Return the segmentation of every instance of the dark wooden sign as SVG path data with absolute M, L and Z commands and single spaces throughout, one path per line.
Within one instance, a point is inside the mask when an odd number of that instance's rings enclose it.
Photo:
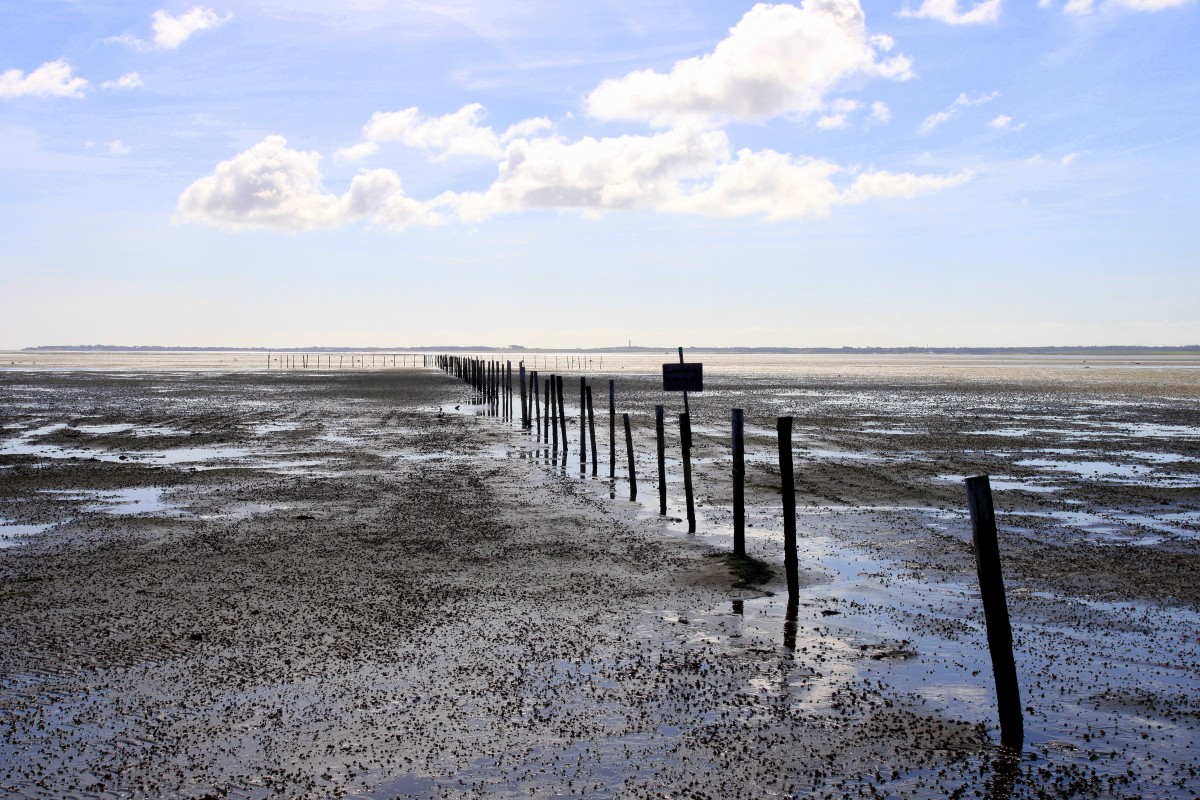
M 703 375 L 701 363 L 690 362 L 688 363 L 663 363 L 663 390 L 669 392 L 703 392 Z

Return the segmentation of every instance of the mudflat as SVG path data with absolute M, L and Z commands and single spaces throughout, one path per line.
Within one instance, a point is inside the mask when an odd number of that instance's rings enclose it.
M 578 419 L 571 419 L 566 459 L 514 422 L 479 415 L 466 386 L 432 369 L 337 372 L 0 372 L 0 536 L 0 788 L 13 797 L 924 797 L 981 792 L 996 797 L 1186 797 L 1196 782 L 1198 699 L 1197 485 L 1200 408 L 1189 373 L 1156 373 L 1140 388 L 1087 375 L 819 370 L 804 375 L 716 376 L 695 409 L 699 535 L 681 530 L 677 458 L 670 459 L 671 507 L 665 521 L 656 514 L 652 405 L 665 402 L 652 374 L 617 374 L 620 408 L 636 415 L 640 501 L 628 501 L 622 449 L 617 480 L 608 481 L 606 415 L 598 403 L 599 477 L 578 468 Z M 1015 759 L 996 750 L 994 703 L 959 476 L 986 471 L 1016 485 L 997 499 L 1028 732 L 1025 752 Z M 786 620 L 781 596 L 778 492 L 769 425 L 776 413 L 796 414 L 803 590 L 798 617 Z M 716 558 L 727 548 L 729 510 L 725 422 L 730 406 L 747 408 L 749 547 L 778 577 L 746 588 Z

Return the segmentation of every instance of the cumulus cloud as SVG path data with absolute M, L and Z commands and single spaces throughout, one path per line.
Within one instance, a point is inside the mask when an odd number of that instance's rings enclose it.
M 817 127 L 824 129 L 834 129 L 847 127 L 849 123 L 848 118 L 851 113 L 861 108 L 861 103 L 852 100 L 838 99 L 829 104 L 829 112 L 817 120 Z
M 887 124 L 891 119 L 891 112 L 889 107 L 884 103 L 880 101 L 872 102 L 871 111 L 868 117 L 868 122 L 879 124 Z
M 106 81 L 101 84 L 101 88 L 113 90 L 130 90 L 144 87 L 144 83 L 137 72 L 132 72 L 123 75 L 113 81 Z
M 928 134 L 947 122 L 957 117 L 963 108 L 981 105 L 990 102 L 1000 95 L 995 92 L 990 94 L 982 95 L 972 98 L 965 93 L 960 93 L 956 100 L 947 107 L 926 117 L 918 128 L 918 134 Z
M 0 98 L 12 98 L 26 96 L 83 98 L 83 91 L 88 84 L 87 80 L 73 75 L 71 66 L 64 58 L 59 60 L 47 62 L 28 74 L 18 69 L 12 69 L 0 74 Z
M 175 222 L 197 222 L 233 230 L 266 229 L 292 232 L 323 228 L 335 228 L 363 218 L 398 229 L 411 224 L 433 224 L 440 220 L 430 205 L 415 201 L 405 195 L 399 176 L 389 170 L 375 170 L 361 173 L 354 178 L 348 191 L 340 197 L 323 189 L 319 165 L 320 154 L 290 148 L 283 136 L 268 136 L 264 140 L 229 160 L 219 163 L 212 175 L 197 180 L 182 193 L 178 201 Z
M 899 12 L 900 16 L 916 18 L 929 18 L 953 25 L 992 23 L 998 21 L 1001 8 L 1001 0 L 981 0 L 966 10 L 960 11 L 958 0 L 923 0 L 917 9 L 904 8 Z
M 504 144 L 554 126 L 548 119 L 539 118 L 520 121 L 499 135 L 490 127 L 479 125 L 486 112 L 481 104 L 473 103 L 449 114 L 433 117 L 422 114 L 417 106 L 394 112 L 375 112 L 363 129 L 364 142 L 338 150 L 334 157 L 354 162 L 373 155 L 378 151 L 380 143 L 399 142 L 409 147 L 433 151 L 434 161 L 453 156 L 477 156 L 498 159 L 504 155 Z
M 1008 115 L 1000 114 L 989 123 L 989 127 L 997 130 L 1020 131 L 1025 128 L 1025 123 L 1018 123 L 1014 124 L 1013 118 Z
M 110 40 L 122 43 L 139 50 L 175 50 L 197 33 L 222 26 L 233 18 L 231 11 L 222 16 L 212 9 L 200 6 L 196 6 L 176 17 L 163 9 L 155 11 L 152 15 L 151 22 L 153 37 L 150 42 L 130 34 L 114 37 Z
M 290 231 L 340 227 L 363 219 L 399 230 L 411 225 L 436 225 L 453 218 L 472 223 L 499 215 L 539 209 L 568 210 L 595 216 L 610 211 L 646 209 L 666 213 L 730 216 L 760 215 L 771 221 L 828 216 L 836 206 L 876 198 L 909 198 L 966 183 L 971 174 L 927 175 L 846 169 L 826 160 L 801 158 L 771 150 L 741 150 L 733 157 L 726 133 L 698 128 L 679 128 L 648 135 L 565 140 L 556 136 L 513 140 L 508 144 L 492 185 L 480 192 L 446 192 L 424 201 L 406 195 L 399 176 L 389 169 L 365 170 L 354 177 L 347 192 L 340 196 L 323 189 L 318 154 L 291 149 L 281 136 L 271 136 L 216 168 L 213 174 L 194 182 L 179 198 L 176 220 L 234 229 L 268 229 Z
M 108 149 L 109 154 L 121 156 L 129 154 L 132 150 L 119 139 L 115 139 L 109 142 Z
M 808 115 L 824 111 L 826 95 L 846 81 L 871 77 L 902 79 L 913 77 L 910 60 L 902 55 L 881 59 L 878 53 L 890 50 L 892 43 L 888 37 L 868 37 L 859 0 L 805 0 L 801 6 L 758 4 L 748 11 L 711 53 L 677 62 L 667 74 L 647 69 L 603 82 L 584 99 L 588 114 L 601 120 L 643 120 L 661 128 L 687 120 L 761 120 L 785 114 Z

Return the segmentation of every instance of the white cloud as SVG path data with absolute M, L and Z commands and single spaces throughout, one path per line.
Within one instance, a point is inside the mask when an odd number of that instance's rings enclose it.
M 872 102 L 868 123 L 887 124 L 891 119 L 891 112 L 889 107 L 884 103 L 880 101 Z
M 835 99 L 829 106 L 829 113 L 818 119 L 817 126 L 823 129 L 835 129 L 847 127 L 849 123 L 848 118 L 851 113 L 861 108 L 861 102 L 844 99 Z
M 867 37 L 864 14 L 857 0 L 805 0 L 801 6 L 758 4 L 748 11 L 711 53 L 677 62 L 667 74 L 647 69 L 603 82 L 584 99 L 588 113 L 601 120 L 644 120 L 662 128 L 683 120 L 761 120 L 784 114 L 807 115 L 824 111 L 826 94 L 848 80 L 867 77 L 912 78 L 911 61 L 902 55 L 879 61 L 877 50 L 887 51 L 893 45 L 889 37 Z
M 123 75 L 114 81 L 106 81 L 101 84 L 101 88 L 113 90 L 130 90 L 144 87 L 144 83 L 137 72 L 132 72 Z
M 918 127 L 918 134 L 929 134 L 937 128 L 958 116 L 962 108 L 977 106 L 990 102 L 1000 95 L 996 92 L 972 98 L 963 92 L 946 108 L 927 116 Z
M 336 158 L 352 161 L 360 160 L 375 154 L 382 142 L 400 142 L 409 147 L 434 151 L 433 160 L 442 160 L 450 156 L 480 156 L 499 160 L 504 154 L 504 144 L 554 126 L 549 120 L 543 118 L 529 119 L 517 123 L 498 135 L 492 128 L 478 125 L 486 111 L 480 103 L 467 105 L 452 113 L 437 117 L 424 116 L 416 106 L 396 112 L 375 112 L 363 129 L 364 142 L 338 150 L 335 154 Z
M 149 42 L 129 34 L 111 38 L 109 41 L 122 43 L 139 50 L 175 50 L 197 33 L 219 27 L 230 21 L 233 17 L 231 11 L 223 16 L 209 8 L 196 6 L 176 17 L 162 9 L 155 11 L 152 15 L 153 42 Z
M 899 11 L 900 17 L 929 18 L 953 25 L 989 23 L 998 21 L 1001 8 L 1001 0 L 981 0 L 967 10 L 959 11 L 959 0 L 923 0 L 916 10 L 906 8 Z
M 261 142 L 217 166 L 213 174 L 196 181 L 181 194 L 177 204 L 176 222 L 197 222 L 232 230 L 259 229 L 294 231 L 339 227 L 363 218 L 399 229 L 411 224 L 434 224 L 441 219 L 430 206 L 413 200 L 405 195 L 399 177 L 391 170 L 374 170 L 357 175 L 346 194 L 340 197 L 322 190 L 318 153 L 291 149 L 282 136 L 269 136 Z
M 121 156 L 129 154 L 131 152 L 130 148 L 119 139 L 115 139 L 109 142 L 108 149 L 109 154 Z
M 27 75 L 20 69 L 12 69 L 0 74 L 0 98 L 12 98 L 24 96 L 59 97 L 83 98 L 83 89 L 89 84 L 87 80 L 73 75 L 71 66 L 64 58 L 45 63 Z
M 232 229 L 268 229 L 290 231 L 340 227 L 363 219 L 398 230 L 411 225 L 435 225 L 454 217 L 473 223 L 493 216 L 542 209 L 572 210 L 592 215 L 621 210 L 645 209 L 668 213 L 732 216 L 762 215 L 769 221 L 828 216 L 836 206 L 876 198 L 909 198 L 959 185 L 972 177 L 969 172 L 943 176 L 849 170 L 828 161 L 798 157 L 769 150 L 741 150 L 732 158 L 726 133 L 695 128 L 678 128 L 650 135 L 581 139 L 570 143 L 557 136 L 514 140 L 508 144 L 494 181 L 484 192 L 444 193 L 426 201 L 407 196 L 397 173 L 386 169 L 365 170 L 354 177 L 348 191 L 342 196 L 323 190 L 317 153 L 290 149 L 282 137 L 272 136 L 217 167 L 213 174 L 195 182 L 179 197 L 176 222 L 196 222 Z M 853 174 L 853 181 L 837 180 Z
M 1020 123 L 1014 124 L 1013 118 L 1008 115 L 1000 114 L 989 123 L 989 127 L 998 130 L 1005 130 L 1017 132 L 1025 129 L 1025 123 Z

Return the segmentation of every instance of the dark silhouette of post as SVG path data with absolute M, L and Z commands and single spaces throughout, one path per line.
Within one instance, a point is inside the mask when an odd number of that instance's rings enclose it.
M 783 510 L 784 536 L 784 563 L 790 604 L 797 602 L 799 595 L 798 564 L 796 536 L 795 489 L 793 466 L 792 435 L 793 417 L 778 417 L 777 427 Z
M 610 379 L 609 382 L 609 405 L 610 427 L 610 479 L 615 478 L 615 464 L 616 460 L 615 449 L 615 381 Z
M 558 443 L 558 431 L 559 429 L 557 420 L 558 404 L 555 388 L 556 382 L 556 376 L 551 375 L 548 384 L 548 401 L 550 409 L 548 413 L 549 427 L 552 434 L 552 452 L 555 463 L 557 463 Z
M 556 386 L 556 392 L 559 414 L 559 422 L 561 430 L 561 434 L 563 458 L 563 465 L 566 466 L 568 449 L 565 407 L 563 396 L 563 378 L 560 374 L 555 376 Z
M 592 391 L 591 386 L 586 386 L 586 399 L 588 423 L 591 449 L 592 473 L 593 477 L 597 475 L 598 461 L 596 443 Z
M 658 478 L 658 486 L 660 515 L 665 515 L 667 508 L 667 498 L 665 464 L 664 406 L 656 404 L 655 409 L 656 439 Z
M 732 466 L 733 494 L 733 553 L 737 556 L 745 556 L 745 503 L 744 498 L 745 476 L 744 429 L 744 410 L 734 408 L 732 412 L 732 440 L 733 462 Z
M 582 376 L 580 378 L 580 470 L 581 474 L 586 471 L 587 459 L 587 441 L 586 408 L 587 384 L 586 378 Z
M 637 498 L 637 489 L 635 465 L 635 459 L 633 447 L 629 414 L 625 413 L 622 414 L 628 459 L 630 495 L 630 500 L 634 502 Z
M 680 414 L 680 430 L 686 511 L 689 533 L 696 533 L 696 524 L 692 479 L 691 458 L 691 430 L 689 413 Z
M 1020 751 L 1023 745 L 1023 722 L 1019 688 L 1013 651 L 1011 627 L 1007 606 L 1000 559 L 989 476 L 976 476 L 965 479 L 967 496 L 973 533 L 973 546 L 995 682 L 1001 733 L 1001 746 Z

